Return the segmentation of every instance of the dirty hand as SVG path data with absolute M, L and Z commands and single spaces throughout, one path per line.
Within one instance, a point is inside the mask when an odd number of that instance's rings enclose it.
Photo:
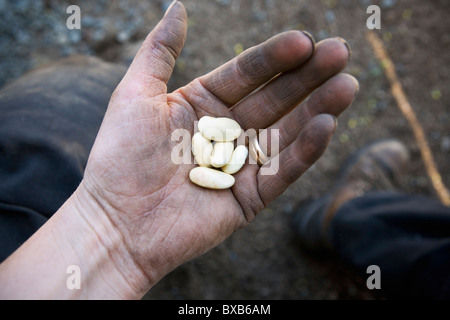
M 187 29 L 185 9 L 180 2 L 175 2 L 145 41 L 125 76 L 114 93 L 90 156 L 82 183 L 76 192 L 81 214 L 91 224 L 102 244 L 114 243 L 127 252 L 129 261 L 123 261 L 124 257 L 111 254 L 117 269 L 127 270 L 128 282 L 141 294 L 174 268 L 214 247 L 239 228 L 248 224 L 256 214 L 301 176 L 323 153 L 336 127 L 336 117 L 351 104 L 358 87 L 357 81 L 353 77 L 340 73 L 349 59 L 349 49 L 345 42 L 338 38 L 328 39 L 315 44 L 311 37 L 300 31 L 285 32 L 247 50 L 226 64 L 171 93 L 167 93 L 167 83 L 183 46 Z M 180 127 L 194 132 L 194 122 L 204 115 L 232 117 L 245 129 L 275 128 L 280 130 L 280 168 L 275 175 L 260 175 L 260 166 L 248 164 L 235 176 L 236 182 L 232 189 L 222 190 L 203 189 L 190 182 L 188 175 L 194 165 L 184 164 L 178 165 L 171 162 L 171 150 L 179 142 L 171 141 L 171 133 Z M 268 81 L 267 85 L 246 99 L 241 100 Z M 302 103 L 311 93 L 311 98 Z M 228 111 L 239 101 L 239 105 Z

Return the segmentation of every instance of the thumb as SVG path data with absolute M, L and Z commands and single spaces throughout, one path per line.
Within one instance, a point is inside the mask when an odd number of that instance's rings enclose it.
M 161 20 L 146 38 L 143 44 L 135 57 L 126 74 L 122 82 L 127 89 L 127 95 L 134 97 L 138 96 L 145 97 L 153 97 L 167 93 L 167 83 L 172 73 L 176 59 L 181 52 L 186 37 L 187 29 L 187 15 L 183 4 L 179 1 L 174 0 Z

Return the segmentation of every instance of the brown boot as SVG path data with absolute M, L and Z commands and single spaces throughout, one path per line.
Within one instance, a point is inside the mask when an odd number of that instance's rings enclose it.
M 362 195 L 370 191 L 393 191 L 398 189 L 399 178 L 409 159 L 409 153 L 405 145 L 398 141 L 393 140 L 385 140 L 373 143 L 363 148 L 350 158 L 341 177 L 336 184 L 327 194 L 304 207 L 298 208 L 294 214 L 294 228 L 303 245 L 311 249 L 321 249 L 330 247 L 327 237 L 329 224 L 337 210 L 345 203 Z

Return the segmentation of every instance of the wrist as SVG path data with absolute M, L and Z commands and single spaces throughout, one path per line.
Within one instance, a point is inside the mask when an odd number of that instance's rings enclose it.
M 69 236 L 79 240 L 82 245 L 76 242 L 72 242 L 72 248 L 75 254 L 82 262 L 86 272 L 80 271 L 87 275 L 88 294 L 96 292 L 99 296 L 126 299 L 134 299 L 141 298 L 151 287 L 150 279 L 135 261 L 132 254 L 123 236 L 109 217 L 107 208 L 88 190 L 82 182 L 73 195 L 61 209 L 61 214 L 66 222 L 73 223 L 80 228 L 80 234 Z M 71 228 L 69 233 L 76 231 Z M 71 222 L 74 218 L 77 221 Z M 63 208 L 67 205 L 67 209 Z
M 130 253 L 127 249 L 121 236 L 97 203 L 91 198 L 82 185 L 76 191 L 50 219 L 18 249 L 0 265 L 0 299 L 140 299 L 150 287 L 150 282 L 131 257 Z M 78 278 L 75 288 L 69 285 L 74 277 Z M 71 274 L 73 267 L 78 270 Z

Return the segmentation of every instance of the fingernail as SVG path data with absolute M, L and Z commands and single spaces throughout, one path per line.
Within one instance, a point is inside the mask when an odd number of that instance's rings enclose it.
M 360 85 L 358 80 L 355 79 L 356 85 L 356 90 L 354 96 L 355 98 L 359 93 L 360 89 Z
M 312 43 L 312 47 L 315 48 L 315 44 L 316 42 L 313 36 L 309 32 L 302 30 L 301 32 L 310 39 L 311 43 Z
M 337 130 L 338 124 L 338 118 L 334 116 L 335 125 L 335 129 L 334 129 L 333 133 Z
M 167 9 L 164 15 L 165 16 L 167 15 L 172 8 L 178 1 L 179 0 L 176 0 L 172 1 L 172 2 Z
M 350 46 L 346 40 L 340 37 L 336 37 L 336 39 L 337 39 L 343 43 L 346 47 L 348 52 L 348 61 L 350 61 L 352 55 L 352 51 Z
M 350 76 L 351 79 L 354 83 L 355 89 L 354 94 L 354 98 L 358 95 L 360 90 L 360 86 L 359 82 L 354 76 Z

